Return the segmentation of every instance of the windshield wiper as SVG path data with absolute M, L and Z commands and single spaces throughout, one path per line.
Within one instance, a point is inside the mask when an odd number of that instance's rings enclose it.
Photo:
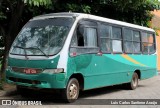
M 25 48 L 20 46 L 12 46 L 16 48 L 24 49 L 26 59 L 28 59 L 26 51 L 26 49 L 37 49 L 42 53 L 48 58 L 49 58 L 49 56 L 43 52 L 40 48 L 36 46 L 32 47 Z
M 50 57 L 38 47 L 36 46 L 27 48 L 28 49 L 37 49 L 42 53 L 48 58 Z
M 28 59 L 29 59 L 27 56 L 27 54 L 26 49 L 28 49 L 20 46 L 12 46 L 16 48 L 24 49 L 25 54 L 25 58 Z

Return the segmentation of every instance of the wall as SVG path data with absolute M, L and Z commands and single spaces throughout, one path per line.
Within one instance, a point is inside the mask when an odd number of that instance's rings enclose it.
M 159 71 L 160 69 L 160 29 L 158 32 L 159 36 L 156 36 L 157 44 L 157 67 Z

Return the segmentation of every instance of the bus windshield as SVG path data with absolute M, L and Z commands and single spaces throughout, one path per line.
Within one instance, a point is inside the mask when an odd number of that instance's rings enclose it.
M 61 49 L 62 48 L 66 38 L 72 25 L 74 21 L 74 19 L 72 18 L 64 18 L 60 17 L 58 18 L 45 19 L 35 20 L 29 21 L 23 28 L 13 43 L 12 48 L 11 46 L 10 54 L 23 55 L 41 55 L 45 56 L 50 55 L 54 55 L 58 53 Z

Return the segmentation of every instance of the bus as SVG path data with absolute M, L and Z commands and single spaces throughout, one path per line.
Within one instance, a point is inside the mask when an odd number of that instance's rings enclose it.
M 127 88 L 133 90 L 138 87 L 138 81 L 152 77 L 158 75 L 156 65 L 156 45 L 155 32 L 153 29 L 132 24 L 124 22 L 88 14 L 80 13 L 71 13 L 64 12 L 60 13 L 54 13 L 37 16 L 29 20 L 28 24 L 25 24 L 13 43 L 9 52 L 8 61 L 8 65 L 6 71 L 6 82 L 11 83 L 16 85 L 18 91 L 23 91 L 19 94 L 24 94 L 25 89 L 42 89 L 59 90 L 62 95 L 63 99 L 69 102 L 73 102 L 78 99 L 80 90 L 86 90 L 108 86 L 121 84 L 125 84 Z

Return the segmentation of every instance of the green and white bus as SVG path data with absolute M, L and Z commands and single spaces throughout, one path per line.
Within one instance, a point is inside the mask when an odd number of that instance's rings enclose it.
M 107 86 L 121 84 L 126 84 L 129 89 L 136 89 L 139 80 L 150 78 L 157 75 L 156 62 L 156 48 L 155 31 L 149 28 L 136 25 L 128 23 L 100 17 L 92 15 L 79 13 L 54 13 L 52 14 L 48 14 L 35 17 L 28 22 L 22 29 L 14 41 L 9 53 L 8 62 L 8 66 L 6 70 L 6 80 L 8 83 L 12 83 L 16 85 L 18 90 L 23 90 L 28 88 L 35 89 L 56 89 L 61 91 L 63 98 L 70 102 L 74 101 L 78 98 L 80 90 L 87 90 Z

